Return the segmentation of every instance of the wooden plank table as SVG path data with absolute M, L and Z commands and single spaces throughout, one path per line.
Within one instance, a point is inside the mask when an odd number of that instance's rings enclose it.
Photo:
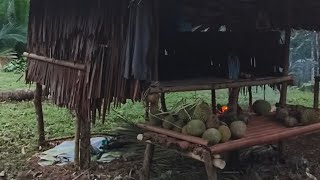
M 144 134 L 143 141 L 148 143 L 148 146 L 157 145 L 161 146 L 178 151 L 180 154 L 191 157 L 197 160 L 204 162 L 207 170 L 213 168 L 207 164 L 212 164 L 212 162 L 208 163 L 207 155 L 208 151 L 212 157 L 221 153 L 230 152 L 258 145 L 262 145 L 275 143 L 281 141 L 294 137 L 317 132 L 320 131 L 320 123 L 303 126 L 288 128 L 279 122 L 274 119 L 274 114 L 267 116 L 252 116 L 249 121 L 247 128 L 247 133 L 244 138 L 235 140 L 231 140 L 225 143 L 222 143 L 211 146 L 207 146 L 193 143 L 183 140 L 171 137 L 168 135 L 161 134 L 157 132 L 151 132 L 149 128 Z M 215 180 L 217 176 L 211 174 L 210 177 L 215 177 Z M 216 173 L 216 168 L 214 167 L 212 171 Z M 145 126 L 139 126 L 143 128 Z M 209 160 L 212 161 L 213 159 Z

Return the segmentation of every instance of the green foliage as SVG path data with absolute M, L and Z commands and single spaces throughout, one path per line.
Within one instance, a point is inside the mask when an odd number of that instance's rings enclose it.
M 9 72 L 20 73 L 25 71 L 27 63 L 26 64 L 26 59 L 24 58 L 20 58 L 18 59 L 14 59 L 10 61 L 7 65 L 5 65 L 3 70 L 6 72 Z

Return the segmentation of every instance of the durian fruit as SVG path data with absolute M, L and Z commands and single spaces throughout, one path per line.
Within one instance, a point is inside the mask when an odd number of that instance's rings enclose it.
M 188 121 L 190 120 L 190 116 L 188 112 L 185 108 L 183 108 L 179 110 L 176 114 L 179 120 L 183 120 L 187 122 Z
M 188 134 L 187 131 L 187 125 L 186 125 L 182 128 L 181 133 L 187 135 Z
M 277 108 L 276 115 L 276 119 L 279 120 L 283 121 L 287 118 L 289 117 L 289 113 L 287 109 L 283 108 Z
M 185 124 L 183 120 L 179 120 L 175 122 L 174 125 L 176 126 L 173 126 L 173 130 L 177 132 L 181 132 L 183 127 L 184 127 Z
M 284 122 L 285 126 L 289 127 L 293 127 L 297 125 L 298 124 L 298 120 L 294 117 L 287 116 L 284 120 Z
M 249 116 L 245 114 L 241 114 L 239 115 L 238 116 L 238 120 L 245 122 L 247 125 L 249 121 Z
M 230 127 L 231 133 L 233 138 L 238 139 L 243 138 L 246 134 L 247 127 L 245 123 L 241 121 L 235 121 L 231 123 Z
M 161 126 L 164 116 L 164 114 L 159 110 L 155 110 L 157 111 L 151 112 L 149 114 L 149 120 L 148 124 L 152 126 Z
M 216 129 L 215 128 L 211 128 L 207 130 L 203 133 L 202 138 L 209 141 L 209 145 L 211 145 L 218 144 L 221 140 L 222 137 L 220 132 Z
M 198 119 L 204 122 L 206 122 L 210 117 L 211 112 L 210 107 L 207 103 L 202 101 L 198 104 L 197 105 L 194 110 L 193 115 L 194 119 Z
M 223 143 L 229 141 L 231 137 L 231 132 L 228 126 L 225 125 L 221 125 L 218 129 L 221 135 L 222 135 L 221 142 Z
M 305 125 L 313 123 L 317 121 L 317 115 L 315 111 L 311 109 L 303 109 L 305 110 L 301 110 L 300 118 L 300 122 Z
M 220 123 L 219 119 L 217 115 L 212 114 L 208 121 L 206 123 L 206 128 L 208 129 L 213 128 L 217 128 L 215 129 L 219 128 L 220 124 Z
M 162 124 L 163 128 L 168 129 L 172 129 L 173 127 L 173 123 L 177 120 L 171 115 L 169 115 L 165 117 L 163 123 Z
M 255 101 L 252 107 L 254 112 L 259 115 L 267 115 L 271 110 L 271 104 L 268 102 L 264 100 L 259 100 Z
M 199 120 L 190 120 L 192 121 L 188 122 L 186 129 L 188 134 L 192 136 L 196 136 L 199 137 L 203 134 L 206 129 L 206 127 L 203 121 Z

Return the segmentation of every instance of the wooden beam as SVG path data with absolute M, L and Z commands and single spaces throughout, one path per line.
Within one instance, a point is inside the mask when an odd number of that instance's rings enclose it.
M 36 89 L 34 95 L 34 102 L 36 113 L 37 124 L 38 134 L 38 146 L 41 147 L 45 145 L 45 140 L 44 123 L 43 117 L 42 102 L 42 85 L 38 83 L 36 83 Z
M 77 117 L 79 116 L 78 112 L 76 115 L 75 126 L 75 135 L 74 139 L 75 141 L 74 158 L 74 163 L 76 168 L 79 169 L 80 169 L 80 139 L 81 123 L 81 117 Z
M 83 64 L 75 63 L 67 61 L 61 60 L 57 60 L 52 58 L 44 57 L 46 56 L 41 56 L 34 54 L 25 52 L 24 51 L 23 56 L 28 58 L 32 60 L 35 60 L 44 62 L 49 63 L 55 65 L 71 68 L 76 69 L 82 71 L 86 71 L 86 66 Z
M 163 112 L 167 112 L 168 111 L 167 108 L 165 98 L 165 93 L 161 93 L 160 97 L 161 109 Z
M 176 83 L 177 84 L 172 83 L 169 85 L 162 85 L 155 87 L 150 87 L 150 92 L 153 93 L 177 92 L 195 91 L 216 89 L 216 90 L 220 89 L 233 88 L 249 86 L 256 86 L 268 84 L 278 84 L 283 82 L 287 82 L 292 83 L 293 81 L 293 77 L 291 76 L 283 76 L 281 77 L 271 77 L 265 78 L 247 79 L 235 81 L 214 81 L 202 82 L 198 84 L 194 83 L 195 84 L 187 84 L 183 83 L 186 81 L 180 81 Z
M 213 89 L 211 91 L 211 97 L 212 109 L 212 113 L 215 114 L 216 114 L 217 110 L 216 94 L 216 91 L 217 90 Z

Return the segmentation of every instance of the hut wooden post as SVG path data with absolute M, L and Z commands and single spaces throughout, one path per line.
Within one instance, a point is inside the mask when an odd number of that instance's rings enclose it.
M 90 142 L 91 132 L 90 133 L 91 125 L 91 121 L 88 119 L 83 117 L 82 118 L 80 114 L 79 116 L 81 123 L 80 131 L 81 129 L 80 138 L 81 136 L 80 143 L 80 156 L 79 161 L 80 169 L 83 170 L 90 168 L 91 154 L 91 146 Z
M 161 93 L 160 97 L 161 109 L 163 112 L 167 112 L 168 111 L 167 108 L 165 100 L 165 93 Z
M 81 124 L 81 119 L 78 114 L 78 112 L 76 115 L 75 128 L 76 126 L 75 131 L 75 141 L 74 158 L 74 162 L 76 167 L 79 168 L 80 166 L 80 146 L 79 148 L 80 144 L 80 134 L 81 128 L 80 130 Z
M 248 87 L 249 99 L 249 110 L 252 111 L 253 100 L 252 91 L 252 87 L 250 87 L 252 86 Z
M 230 88 L 229 91 L 229 100 L 228 107 L 231 112 L 237 112 L 238 106 L 238 99 L 240 91 L 240 88 Z
M 37 124 L 38 134 L 38 145 L 39 147 L 45 145 L 45 140 L 44 123 L 43 117 L 42 102 L 42 85 L 38 83 L 36 85 L 36 89 L 34 95 L 34 102 L 36 113 Z
M 208 178 L 208 180 L 217 180 L 217 168 L 213 166 L 212 158 L 210 153 L 209 151 L 205 151 L 203 154 L 203 158 L 207 174 Z
M 319 85 L 320 77 L 316 77 L 315 79 L 314 90 L 314 109 L 318 110 L 319 108 Z
M 287 0 L 287 26 L 285 32 L 285 45 L 284 43 L 285 51 L 283 73 L 284 76 L 287 76 L 289 73 L 289 66 L 290 50 L 291 32 L 291 22 L 290 24 L 291 18 L 291 5 L 290 0 Z M 286 82 L 282 83 L 280 95 L 280 104 L 283 108 L 286 104 L 287 100 L 287 88 L 288 84 L 289 83 Z
M 212 113 L 215 114 L 216 114 L 217 108 L 216 96 L 216 92 L 215 89 L 212 89 L 211 92 L 211 97 L 212 109 Z
M 150 180 L 150 169 L 152 164 L 152 160 L 153 158 L 155 145 L 148 143 L 147 143 L 144 156 L 143 166 L 140 172 L 140 180 Z

